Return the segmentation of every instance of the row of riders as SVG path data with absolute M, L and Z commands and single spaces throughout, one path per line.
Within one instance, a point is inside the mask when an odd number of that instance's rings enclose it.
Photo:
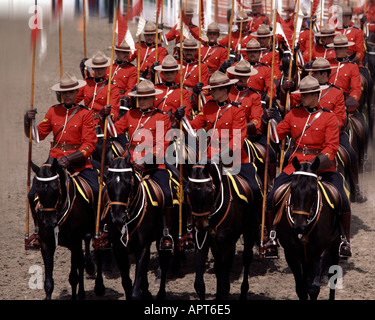
M 39 214 L 58 209 L 57 199 L 50 196 L 46 190 L 58 177 L 57 173 L 47 177 L 40 176 L 43 170 L 66 169 L 70 176 L 80 177 L 81 184 L 89 184 L 93 196 L 91 200 L 94 213 L 97 206 L 99 191 L 98 170 L 102 154 L 95 158 L 106 118 L 111 119 L 108 129 L 111 159 L 118 157 L 128 159 L 132 166 L 126 170 L 113 169 L 110 162 L 106 163 L 109 172 L 121 173 L 132 170 L 145 179 L 153 180 L 159 187 L 163 195 L 162 214 L 163 225 L 159 247 L 161 251 L 171 251 L 174 245 L 171 229 L 179 219 L 178 208 L 171 182 L 174 177 L 178 182 L 179 174 L 174 167 L 164 161 L 164 154 L 173 139 L 166 139 L 172 128 L 179 128 L 181 120 L 187 124 L 185 135 L 191 134 L 191 129 L 218 130 L 210 136 L 206 152 L 209 163 L 226 148 L 230 154 L 237 154 L 227 169 L 237 169 L 233 175 L 242 181 L 243 190 L 252 189 L 246 202 L 257 208 L 255 215 L 260 225 L 262 198 L 266 197 L 264 241 L 261 251 L 268 258 L 278 258 L 276 236 L 274 195 L 278 189 L 291 181 L 296 171 L 296 161 L 316 163 L 315 172 L 322 180 L 335 186 L 341 196 L 341 208 L 338 216 L 341 226 L 340 257 L 351 257 L 350 238 L 351 210 L 350 202 L 365 202 L 367 197 L 360 191 L 358 176 L 361 157 L 349 136 L 351 118 L 358 130 L 366 133 L 371 124 L 370 104 L 373 84 L 367 67 L 363 31 L 353 26 L 351 7 L 343 6 L 343 27 L 336 29 L 327 23 L 315 34 L 310 53 L 309 32 L 305 21 L 294 56 L 301 52 L 306 65 L 299 60 L 289 81 L 283 65 L 291 60 L 282 38 L 277 37 L 275 55 L 275 66 L 272 71 L 272 29 L 266 16 L 261 14 L 262 4 L 255 0 L 250 17 L 236 17 L 234 23 L 238 25 L 238 30 L 220 40 L 220 30 L 215 21 L 207 26 L 206 42 L 201 43 L 201 57 L 198 57 L 198 41 L 184 38 L 182 46 L 183 58 L 179 57 L 179 32 L 175 26 L 166 36 L 169 41 L 176 39 L 176 47 L 172 55 L 160 44 L 155 48 L 156 26 L 151 22 L 146 23 L 140 50 L 140 65 L 141 81 L 137 83 L 137 67 L 131 63 L 137 59 L 137 44 L 134 54 L 125 40 L 115 47 L 116 58 L 113 62 L 109 104 L 107 104 L 110 61 L 100 50 L 89 59 L 84 59 L 80 65 L 84 81 L 66 72 L 52 90 L 56 91 L 59 103 L 51 107 L 37 127 L 40 141 L 44 139 L 52 132 L 53 136 L 48 160 L 40 169 L 33 164 L 36 174 L 28 197 L 37 231 L 27 240 L 27 247 L 39 247 L 43 242 Z M 189 247 L 194 244 L 191 215 L 187 212 L 187 227 L 182 245 Z M 36 117 L 37 109 L 27 111 L 24 118 L 25 132 L 29 136 L 31 123 Z M 213 178 L 201 179 L 189 176 L 190 170 L 184 178 L 199 188 Z M 271 132 L 271 146 L 267 147 L 266 129 L 269 121 L 277 124 Z M 266 161 L 268 194 L 263 194 L 263 174 Z M 191 33 L 199 31 L 191 22 L 194 12 L 187 10 Z M 220 145 L 224 129 L 229 129 L 228 145 Z M 136 147 L 145 142 L 149 142 L 150 154 Z M 277 164 L 285 157 L 284 165 L 276 178 Z M 107 228 L 102 225 L 101 241 L 106 242 Z M 285 151 L 281 152 L 278 141 L 286 141 Z M 54 223 L 64 224 L 68 210 L 64 209 L 65 216 Z M 156 134 L 158 124 L 162 123 L 163 135 Z M 345 187 L 345 173 L 350 187 L 350 197 Z M 144 129 L 152 133 L 152 139 L 146 140 Z M 182 96 L 180 89 L 180 69 L 183 74 Z M 186 180 L 184 199 L 189 199 Z M 228 59 L 228 46 L 231 47 L 232 58 Z M 206 169 L 202 161 L 194 166 Z M 344 163 L 345 168 L 340 172 L 338 163 Z M 362 89 L 365 83 L 368 89 L 364 94 Z M 237 141 L 234 130 L 241 134 Z

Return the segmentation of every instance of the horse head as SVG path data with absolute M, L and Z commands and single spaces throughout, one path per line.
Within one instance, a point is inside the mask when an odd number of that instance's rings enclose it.
M 125 222 L 129 213 L 129 204 L 132 199 L 134 186 L 136 178 L 135 176 L 135 172 L 132 167 L 130 160 L 130 155 L 129 151 L 125 157 L 119 157 L 112 160 L 108 169 L 107 180 L 107 188 L 110 204 L 112 223 L 119 227 L 121 227 Z
M 312 163 L 308 162 L 299 163 L 297 157 L 294 157 L 292 161 L 295 171 L 292 178 L 290 196 L 288 206 L 288 212 L 289 218 L 293 225 L 294 229 L 298 235 L 304 235 L 307 227 L 314 218 L 319 208 L 318 178 L 316 171 L 319 166 L 320 162 L 319 158 L 315 158 Z
M 65 180 L 65 172 L 60 168 L 56 159 L 54 158 L 49 158 L 40 168 L 31 161 L 31 166 L 36 175 L 35 187 L 39 200 L 38 210 L 41 214 L 39 217 L 43 225 L 48 228 L 54 228 L 58 224 L 57 214 L 58 208 L 62 200 L 62 186 L 64 185 L 61 180 Z
M 188 202 L 191 208 L 192 214 L 196 219 L 196 224 L 198 228 L 208 228 L 208 215 L 212 213 L 216 205 L 216 187 L 217 183 L 215 183 L 214 179 L 211 173 L 215 170 L 213 167 L 214 165 L 209 162 L 206 164 L 196 164 L 190 167 L 188 179 L 188 183 L 186 192 Z

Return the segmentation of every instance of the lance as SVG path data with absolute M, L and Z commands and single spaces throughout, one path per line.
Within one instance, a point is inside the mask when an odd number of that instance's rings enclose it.
M 234 0 L 232 0 L 231 12 L 229 25 L 229 29 L 228 46 L 228 59 L 230 59 L 231 44 L 232 28 L 233 21 L 234 7 Z
M 312 43 L 313 31 L 312 33 L 313 27 L 313 23 L 312 19 L 313 15 L 313 0 L 311 0 L 310 9 L 310 13 L 309 30 L 309 61 L 313 60 L 312 59 Z
M 158 48 L 159 38 L 158 34 L 159 30 L 158 26 L 159 20 L 159 16 L 160 4 L 159 0 L 157 0 L 156 3 L 156 27 L 155 44 L 155 62 L 158 61 Z M 155 84 L 157 84 L 158 80 L 157 74 L 157 70 L 155 73 Z
M 27 171 L 27 185 L 26 208 L 26 221 L 25 244 L 25 250 L 28 250 L 28 247 L 26 245 L 29 238 L 29 200 L 28 195 L 30 191 L 31 179 L 31 170 L 32 150 L 32 146 L 33 134 L 32 136 L 33 127 L 34 126 L 30 125 L 29 136 L 28 152 Z M 36 44 L 36 35 L 34 40 L 33 38 L 32 55 L 32 70 L 31 91 L 30 106 L 30 110 L 34 110 L 34 90 L 35 84 L 34 86 L 35 74 L 35 66 Z M 34 14 L 37 15 L 37 0 L 35 0 L 35 10 Z M 32 120 L 33 122 L 36 120 Z
M 267 184 L 268 176 L 269 151 L 270 145 L 270 133 L 271 125 L 270 120 L 267 125 L 267 136 L 266 153 L 265 157 L 264 180 L 263 192 L 262 209 L 261 229 L 260 238 L 260 258 L 264 258 L 264 247 L 263 249 L 264 241 L 265 215 L 266 207 Z M 273 36 L 272 57 L 271 72 L 270 95 L 269 104 L 268 108 L 272 107 L 273 84 L 274 68 L 275 61 L 276 31 L 276 19 L 277 11 L 278 10 L 274 9 L 273 24 Z M 273 8 L 273 3 L 270 7 Z
M 243 4 L 244 6 L 243 0 L 242 1 L 241 3 L 240 1 L 241 7 L 241 14 L 240 27 L 239 34 L 238 45 L 237 49 L 239 54 L 241 53 L 241 42 L 243 26 L 243 20 L 244 8 Z
M 102 192 L 104 185 L 103 177 L 105 162 L 106 151 L 107 133 L 108 119 L 109 118 L 105 117 L 104 122 L 103 146 L 101 158 L 101 164 L 99 182 L 99 190 L 98 201 L 96 221 L 96 232 L 95 236 L 97 240 L 99 237 L 99 230 L 100 218 L 101 208 Z M 114 20 L 112 38 L 112 43 L 111 54 L 109 74 L 108 80 L 107 102 L 106 100 L 107 106 L 110 102 L 111 81 L 112 75 L 113 63 L 114 57 L 115 37 L 117 21 L 118 10 L 118 6 L 116 2 L 115 7 Z
M 296 28 L 294 28 L 293 36 L 292 40 L 291 57 L 289 67 L 288 80 L 291 80 L 291 75 L 293 62 L 294 56 L 294 50 L 296 38 Z M 280 163 L 279 172 L 282 172 L 284 162 L 285 142 L 285 138 L 282 143 L 280 159 Z M 300 1 L 298 0 L 297 0 L 296 7 L 295 15 L 294 26 L 297 26 L 298 17 L 299 9 L 299 5 Z M 285 109 L 287 114 L 289 111 L 290 93 L 291 92 L 287 91 Z M 295 71 L 298 72 L 298 70 Z
M 83 40 L 84 58 L 88 57 L 87 56 L 86 36 L 86 0 L 83 0 Z M 87 76 L 87 70 L 85 67 L 84 73 L 85 75 L 85 79 Z
M 202 21 L 201 17 L 202 13 L 202 4 L 201 0 L 199 0 L 199 6 L 198 4 L 199 10 L 198 8 L 199 32 L 199 38 L 201 38 Z M 201 41 L 199 41 L 198 54 L 198 69 L 199 73 L 198 74 L 198 81 L 201 82 Z M 201 91 L 198 96 L 198 110 L 201 111 L 201 93 L 202 95 Z
M 63 73 L 63 69 L 62 52 L 62 42 L 61 19 L 61 12 L 62 8 L 59 6 L 58 16 L 59 22 L 59 29 L 58 27 L 59 35 L 59 55 L 60 73 L 60 80 L 62 77 Z M 61 2 L 61 7 L 62 5 L 62 0 Z

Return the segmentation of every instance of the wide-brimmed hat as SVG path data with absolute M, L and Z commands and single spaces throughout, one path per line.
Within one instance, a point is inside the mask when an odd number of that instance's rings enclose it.
M 326 25 L 323 25 L 320 31 L 314 34 L 317 37 L 326 37 L 335 36 L 339 34 L 341 32 L 336 31 L 334 27 L 333 26 L 329 24 L 324 24 Z
M 184 41 L 183 39 L 182 48 L 185 49 L 198 49 L 199 47 L 199 45 L 197 41 L 193 39 L 185 39 Z M 180 47 L 180 43 L 177 43 L 176 47 Z
M 129 45 L 125 40 L 125 38 L 124 38 L 120 45 L 116 45 L 115 48 L 115 50 L 125 52 L 130 52 L 132 51 Z
M 342 15 L 344 16 L 348 15 L 352 15 L 353 13 L 353 11 L 351 7 L 347 5 L 343 5 L 342 7 L 341 5 Z
M 352 46 L 356 43 L 348 41 L 347 37 L 344 35 L 340 33 L 334 39 L 333 43 L 327 45 L 327 47 L 331 48 L 335 48 L 348 47 Z
M 143 34 L 156 34 L 156 24 L 152 22 L 150 22 L 150 21 L 146 23 L 144 28 L 143 30 Z M 163 30 L 160 28 L 158 28 L 158 33 L 161 33 Z
M 243 16 L 243 18 L 241 12 L 238 12 L 236 16 L 233 20 L 233 23 L 240 23 L 241 21 L 243 22 L 247 22 L 251 19 L 246 15 Z
M 305 71 L 313 72 L 314 71 L 321 71 L 331 69 L 331 67 L 329 62 L 327 59 L 320 57 L 313 62 L 311 69 L 305 69 Z
M 175 58 L 171 55 L 167 55 L 163 60 L 161 65 L 155 67 L 154 69 L 158 71 L 178 71 L 180 70 L 180 66 L 177 62 Z M 182 67 L 185 68 L 185 66 Z
M 102 68 L 110 66 L 110 58 L 109 58 L 101 51 L 99 51 L 93 55 L 92 58 L 89 59 L 85 61 L 85 66 L 93 68 Z
M 254 68 L 252 68 L 249 62 L 243 59 L 242 59 L 234 66 L 229 67 L 227 70 L 227 72 L 234 75 L 243 76 L 251 76 L 256 74 L 259 72 Z
M 211 76 L 209 80 L 209 85 L 202 88 L 205 89 L 212 89 L 214 88 L 228 86 L 238 82 L 238 79 L 231 79 L 225 74 L 219 71 L 215 71 Z
M 299 90 L 297 90 L 290 93 L 292 94 L 296 94 L 301 93 L 299 94 L 307 93 L 320 92 L 320 91 L 328 88 L 330 86 L 326 85 L 320 85 L 318 80 L 315 77 L 311 76 L 305 76 L 301 81 L 299 86 Z
M 246 45 L 246 48 L 241 48 L 241 51 L 262 51 L 267 50 L 266 48 L 262 48 L 260 45 L 260 44 L 256 39 L 252 38 Z
M 128 96 L 139 97 L 144 97 L 155 96 L 163 93 L 163 90 L 157 89 L 155 89 L 155 87 L 153 83 L 151 81 L 147 80 L 143 80 L 136 86 L 136 90 L 134 91 L 129 92 Z
M 50 88 L 55 91 L 68 91 L 78 89 L 86 85 L 86 81 L 82 80 L 78 80 L 75 76 L 67 72 L 65 72 L 60 80 L 61 81 Z
M 206 33 L 211 32 L 215 32 L 220 33 L 220 29 L 218 24 L 215 22 L 210 23 L 207 27 L 207 29 Z
M 252 36 L 257 37 L 269 37 L 273 35 L 271 31 L 269 26 L 265 24 L 261 24 L 258 28 L 256 32 L 251 33 Z

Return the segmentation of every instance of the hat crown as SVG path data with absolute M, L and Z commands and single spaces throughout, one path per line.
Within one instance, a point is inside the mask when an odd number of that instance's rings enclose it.
M 331 69 L 329 61 L 327 59 L 320 57 L 313 62 L 312 68 L 313 70 L 316 69 L 322 70 L 323 69 Z
M 306 76 L 301 80 L 299 88 L 300 88 L 301 93 L 303 93 L 303 91 L 309 91 L 313 90 L 320 91 L 320 85 L 318 80 L 312 76 Z
M 145 79 L 138 84 L 136 88 L 137 94 L 146 94 L 153 93 L 155 92 L 155 88 L 153 83 L 150 81 L 146 79 Z
M 126 41 L 125 38 L 124 38 L 120 45 L 116 46 L 121 49 L 129 50 L 131 49 L 129 45 Z
M 256 32 L 258 36 L 259 35 L 266 35 L 271 33 L 270 30 L 269 26 L 265 24 L 261 24 L 258 28 Z
M 332 25 L 328 24 L 326 24 L 322 26 L 321 30 L 321 34 L 330 34 L 334 35 L 335 31 L 335 29 Z
M 156 24 L 152 22 L 148 21 L 150 22 L 147 22 L 144 28 L 144 32 L 152 33 L 152 32 L 156 34 Z
M 253 38 L 247 43 L 246 48 L 249 49 L 258 49 L 260 50 L 261 48 L 260 43 L 255 39 Z
M 197 42 L 195 40 L 191 39 L 185 39 L 183 42 L 183 48 L 189 48 L 189 47 L 193 48 L 197 47 Z
M 207 28 L 207 32 L 220 32 L 220 29 L 217 23 L 215 22 L 213 22 L 209 24 Z
M 346 36 L 340 33 L 340 34 L 337 35 L 334 39 L 334 45 L 344 45 L 348 44 L 348 40 Z
M 236 64 L 234 70 L 239 73 L 247 73 L 251 72 L 251 66 L 249 62 L 247 60 L 243 59 Z
M 108 60 L 108 59 L 102 51 L 98 51 L 97 53 L 93 55 L 92 60 L 92 64 L 99 67 L 102 65 L 103 65 L 107 64 Z
M 73 75 L 67 72 L 65 72 L 60 80 L 60 87 L 63 88 L 67 88 L 72 87 L 72 88 L 78 85 L 78 81 L 76 77 Z
M 215 71 L 212 75 L 209 80 L 209 84 L 212 86 L 228 83 L 229 85 L 230 81 L 229 77 L 225 74 L 219 71 Z
M 162 63 L 162 67 L 165 69 L 171 68 L 175 68 L 179 65 L 178 64 L 175 58 L 171 55 L 167 55 L 163 60 Z

